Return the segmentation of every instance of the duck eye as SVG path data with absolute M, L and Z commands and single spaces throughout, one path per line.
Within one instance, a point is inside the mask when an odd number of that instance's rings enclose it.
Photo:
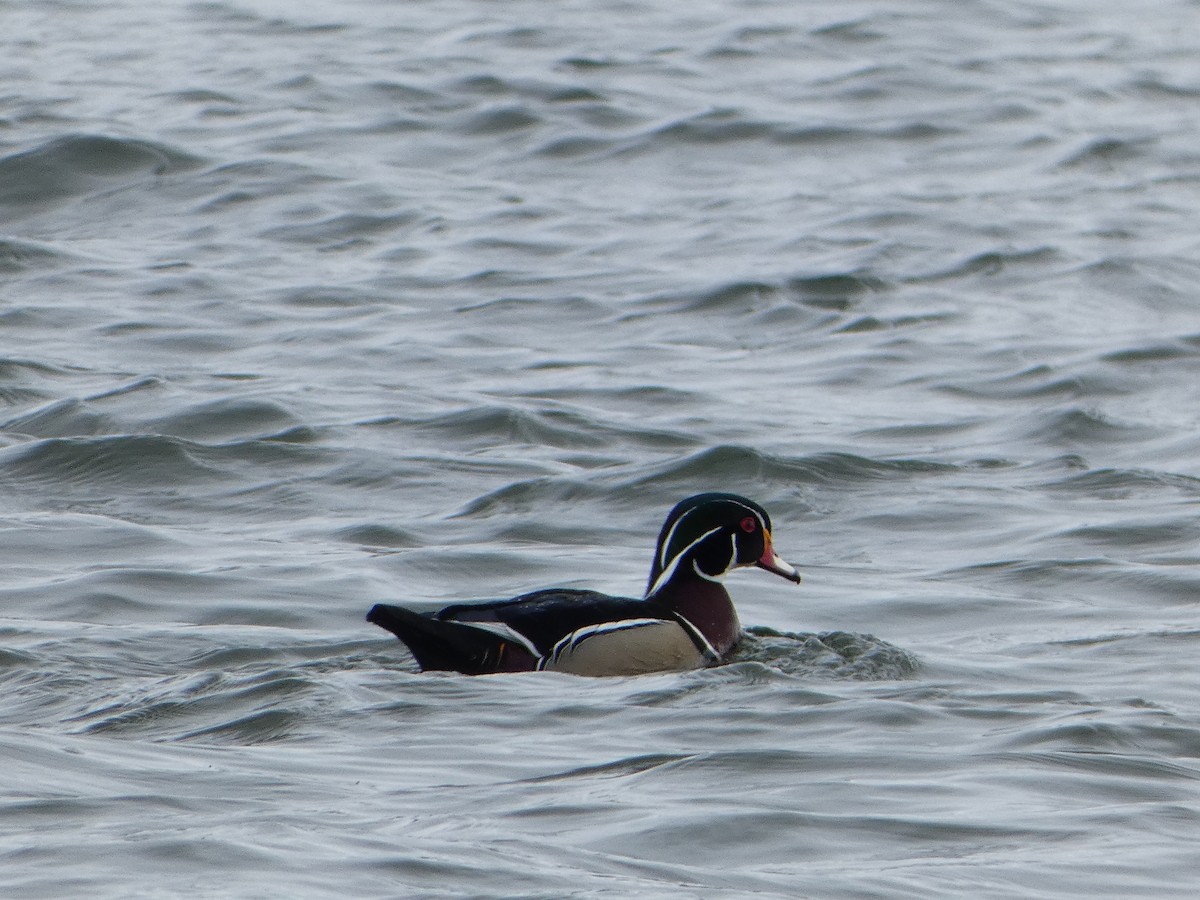
M 756 518 L 749 516 L 740 521 L 740 526 L 743 531 L 749 533 L 756 531 L 758 524 Z

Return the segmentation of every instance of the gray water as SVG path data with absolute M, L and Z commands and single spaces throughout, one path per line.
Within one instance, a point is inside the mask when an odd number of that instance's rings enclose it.
M 1193 0 L 1054 2 L 695 0 L 146 3 L 10 0 L 0 4 L 0 893 L 10 897 L 949 898 L 1192 896 L 1200 869 L 1200 553 L 1200 381 L 1200 5 Z M 400 644 L 362 619 L 372 602 L 443 603 L 560 585 L 639 593 L 662 516 L 679 498 L 698 490 L 735 490 L 769 508 L 779 551 L 805 573 L 800 588 L 751 570 L 728 579 L 749 635 L 735 663 L 711 670 L 620 679 L 420 674 Z

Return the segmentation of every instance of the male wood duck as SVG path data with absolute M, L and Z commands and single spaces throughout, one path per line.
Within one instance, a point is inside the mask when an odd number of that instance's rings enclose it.
M 769 515 L 760 505 L 732 493 L 703 493 L 683 500 L 670 511 L 660 533 L 644 599 L 612 596 L 590 590 L 555 588 L 536 591 L 505 600 L 454 604 L 432 613 L 419 613 L 399 606 L 376 604 L 366 619 L 395 634 L 408 648 L 423 670 L 449 670 L 469 674 L 547 670 L 586 675 L 627 675 L 697 668 L 721 663 L 741 639 L 741 624 L 721 578 L 734 568 L 756 566 L 799 584 L 801 575 L 774 552 Z

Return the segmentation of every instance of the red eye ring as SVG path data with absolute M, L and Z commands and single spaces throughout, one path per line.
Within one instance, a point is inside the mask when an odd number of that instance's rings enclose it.
M 754 516 L 749 516 L 740 521 L 740 526 L 743 531 L 748 533 L 752 533 L 756 531 L 758 524 L 757 520 Z

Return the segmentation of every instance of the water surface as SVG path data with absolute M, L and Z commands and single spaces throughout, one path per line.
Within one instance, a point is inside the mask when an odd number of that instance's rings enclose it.
M 1190 897 L 1200 796 L 1197 377 L 1200 373 L 1196 2 L 1074 3 L 515 2 L 86 4 L 0 1 L 0 330 L 0 746 L 0 884 L 9 896 L 705 897 Z M 420 674 L 400 644 L 362 620 L 373 602 L 442 603 L 557 584 L 638 593 L 664 513 L 685 494 L 736 490 L 771 510 L 778 549 L 805 572 L 800 588 L 748 571 L 729 580 L 749 636 L 736 661 L 715 670 L 624 679 Z

